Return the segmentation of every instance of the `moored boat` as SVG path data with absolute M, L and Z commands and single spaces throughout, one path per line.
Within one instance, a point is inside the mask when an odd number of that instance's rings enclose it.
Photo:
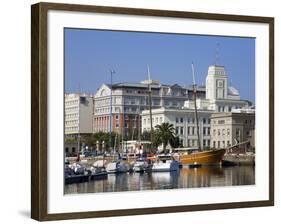
M 115 161 L 108 163 L 106 166 L 106 171 L 109 173 L 123 173 L 128 171 L 129 169 L 128 170 L 128 165 L 120 161 Z
M 180 165 L 179 161 L 175 160 L 174 158 L 169 155 L 157 155 L 158 159 L 157 160 L 153 162 L 151 170 L 153 172 L 163 172 L 178 171 L 180 167 Z
M 179 155 L 179 159 L 182 165 L 213 165 L 220 164 L 225 153 L 225 149 L 205 150 L 201 148 L 200 133 L 200 129 L 198 121 L 198 116 L 197 105 L 196 100 L 197 102 L 197 86 L 195 82 L 195 77 L 194 66 L 192 62 L 192 68 L 193 88 L 193 94 L 194 108 L 194 112 L 196 124 L 197 140 L 197 144 L 198 148 L 196 152 L 195 150 L 185 153 L 180 153 Z
M 214 149 L 214 150 L 194 151 L 189 152 L 187 151 L 177 152 L 179 160 L 180 161 L 182 165 L 198 165 L 196 164 L 204 165 L 215 165 L 220 164 L 222 160 L 225 153 L 225 149 Z
M 149 166 L 148 162 L 144 159 L 142 158 L 138 158 L 140 159 L 137 159 L 133 166 L 133 171 L 136 172 L 142 172 L 146 171 L 149 167 Z
M 91 167 L 90 169 L 91 173 L 90 178 L 92 180 L 102 179 L 106 179 L 107 178 L 107 174 L 108 174 L 105 168 L 103 167 Z

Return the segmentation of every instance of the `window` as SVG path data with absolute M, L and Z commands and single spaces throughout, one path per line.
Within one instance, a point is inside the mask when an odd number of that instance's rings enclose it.
M 207 130 L 207 135 L 210 135 L 210 127 L 208 127 Z
M 203 135 L 206 135 L 206 129 L 207 128 L 203 127 Z
M 225 133 L 225 129 L 222 129 L 222 134 L 224 137 Z
M 213 132 L 213 136 L 217 135 L 216 134 L 216 130 L 214 128 Z
M 180 121 L 182 124 L 183 122 L 183 118 L 181 116 Z
M 187 132 L 189 136 L 190 133 L 190 127 L 188 127 Z
M 220 141 L 218 141 L 218 148 L 220 148 Z
M 213 148 L 216 148 L 216 141 L 213 141 Z
M 240 135 L 240 131 L 238 127 L 236 130 L 236 136 L 239 136 Z
M 230 129 L 227 129 L 227 136 L 231 135 L 230 134 Z
M 206 124 L 206 120 L 207 119 L 203 118 L 203 124 Z
M 179 133 L 179 129 L 180 128 L 176 127 L 176 131 L 175 131 L 177 135 Z
M 220 136 L 220 129 L 218 129 L 218 136 Z
M 176 123 L 178 123 L 178 118 L 176 116 Z
M 183 132 L 183 127 L 180 127 L 180 133 L 182 136 Z
M 206 146 L 206 140 L 204 138 L 203 142 L 203 146 Z

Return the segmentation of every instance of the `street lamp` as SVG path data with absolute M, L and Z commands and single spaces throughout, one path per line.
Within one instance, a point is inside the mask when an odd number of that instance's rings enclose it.
M 110 81 L 111 85 L 110 98 L 110 121 L 109 130 L 110 134 L 109 143 L 110 151 L 112 147 L 112 82 L 113 78 L 112 77 L 115 72 L 114 70 L 110 70 Z

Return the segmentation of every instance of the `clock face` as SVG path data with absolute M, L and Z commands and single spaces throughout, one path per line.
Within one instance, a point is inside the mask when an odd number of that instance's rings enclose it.
M 217 82 L 218 87 L 223 87 L 223 80 L 218 80 L 218 84 Z

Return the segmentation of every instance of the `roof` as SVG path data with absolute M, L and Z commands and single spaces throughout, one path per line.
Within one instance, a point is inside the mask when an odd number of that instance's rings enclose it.
M 239 96 L 239 91 L 235 88 L 233 86 L 229 86 L 228 89 L 228 95 L 235 96 Z

